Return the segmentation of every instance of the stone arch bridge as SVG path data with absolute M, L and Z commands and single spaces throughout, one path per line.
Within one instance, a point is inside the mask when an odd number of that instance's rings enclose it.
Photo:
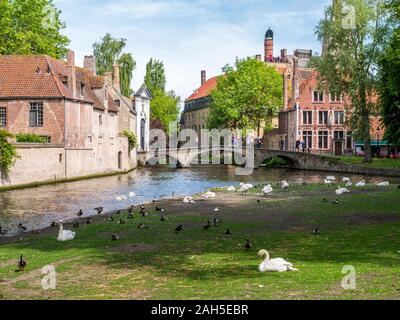
M 334 158 L 327 156 L 298 152 L 292 152 L 276 150 L 245 148 L 219 147 L 214 147 L 205 149 L 195 148 L 191 148 L 169 149 L 137 153 L 139 166 L 168 165 L 175 165 L 180 168 L 188 168 L 192 165 L 197 164 L 222 164 L 220 159 L 214 159 L 215 163 L 210 155 L 221 155 L 224 160 L 229 155 L 235 160 L 234 163 L 245 166 L 257 169 L 267 160 L 276 157 L 283 159 L 291 168 L 303 170 L 325 171 L 348 172 L 346 173 L 362 174 L 366 173 L 365 168 L 341 162 Z M 229 164 L 233 164 L 230 161 L 222 163 Z M 158 161 L 163 158 L 165 161 Z

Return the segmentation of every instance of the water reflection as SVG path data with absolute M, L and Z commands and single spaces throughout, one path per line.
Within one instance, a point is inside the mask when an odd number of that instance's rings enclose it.
M 15 234 L 18 223 L 23 223 L 29 230 L 46 227 L 53 221 L 74 219 L 79 209 L 83 209 L 85 216 L 95 214 L 93 208 L 103 206 L 106 211 L 114 210 L 150 201 L 155 197 L 168 197 L 172 195 L 190 195 L 204 191 L 212 187 L 219 187 L 235 185 L 241 182 L 258 183 L 269 181 L 279 181 L 285 179 L 289 181 L 296 181 L 312 183 L 321 182 L 328 173 L 311 172 L 285 169 L 266 170 L 266 169 L 255 171 L 253 175 L 247 176 L 235 176 L 235 167 L 225 166 L 200 166 L 195 168 L 178 170 L 166 167 L 139 169 L 129 174 L 55 185 L 44 186 L 30 189 L 9 191 L 0 193 L 0 225 L 5 229 L 10 230 L 9 235 Z M 362 178 L 370 182 L 383 181 L 389 180 L 396 183 L 400 180 L 372 177 L 349 176 L 356 182 Z M 133 191 L 137 196 L 121 203 L 116 200 L 117 195 L 127 195 Z M 337 177 L 348 176 L 344 174 L 336 174 Z

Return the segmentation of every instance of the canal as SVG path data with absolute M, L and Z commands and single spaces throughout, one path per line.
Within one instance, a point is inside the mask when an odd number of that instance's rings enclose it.
M 235 167 L 227 166 L 200 166 L 189 169 L 177 169 L 165 167 L 147 168 L 142 168 L 125 175 L 114 176 L 61 184 L 43 186 L 29 189 L 7 191 L 0 193 L 0 226 L 5 230 L 9 230 L 7 236 L 16 234 L 20 222 L 30 230 L 48 227 L 52 222 L 62 219 L 66 221 L 73 220 L 80 209 L 84 211 L 85 216 L 95 215 L 94 207 L 104 206 L 105 211 L 111 211 L 121 209 L 151 201 L 154 197 L 161 198 L 175 196 L 193 195 L 213 187 L 235 186 L 241 182 L 258 184 L 268 181 L 277 181 L 286 180 L 294 182 L 321 183 L 328 174 L 324 172 L 315 172 L 284 169 L 261 169 L 248 176 L 235 176 Z M 388 181 L 398 184 L 400 179 L 358 176 L 342 174 L 336 174 L 337 177 L 349 176 L 356 182 L 364 178 L 368 182 Z M 115 199 L 124 194 L 128 199 L 122 202 Z M 129 199 L 127 194 L 133 192 L 137 195 Z

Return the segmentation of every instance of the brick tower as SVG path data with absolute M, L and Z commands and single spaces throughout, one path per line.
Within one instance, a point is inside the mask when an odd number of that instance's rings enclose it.
M 267 32 L 266 32 L 264 45 L 265 49 L 265 62 L 271 61 L 273 57 L 274 49 L 274 43 L 273 39 L 274 35 L 273 36 L 273 31 L 269 28 Z

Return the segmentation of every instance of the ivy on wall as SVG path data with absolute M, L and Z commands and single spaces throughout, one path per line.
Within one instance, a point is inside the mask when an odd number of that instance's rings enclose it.
M 132 131 L 125 130 L 124 132 L 123 130 L 123 135 L 127 137 L 129 142 L 129 151 L 130 151 L 137 147 L 138 145 L 137 137 L 135 133 L 131 132 Z
M 9 140 L 15 137 L 14 136 L 14 135 L 7 131 L 2 129 L 0 129 L 0 168 L 1 170 L 3 175 L 8 173 L 15 163 L 15 162 L 19 157 L 15 146 L 11 144 Z

